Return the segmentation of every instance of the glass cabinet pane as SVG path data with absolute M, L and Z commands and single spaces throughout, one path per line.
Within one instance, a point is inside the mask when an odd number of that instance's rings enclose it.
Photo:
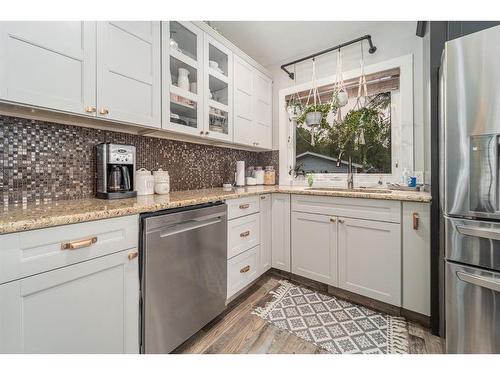
M 228 112 L 209 106 L 209 128 L 210 132 L 214 132 L 224 134 L 228 134 Z
M 228 83 L 221 80 L 209 74 L 209 88 L 210 92 L 209 94 L 209 98 L 224 105 L 228 105 Z
M 190 57 L 195 60 L 198 60 L 197 51 L 197 35 L 179 23 L 171 20 L 170 25 L 170 48 Z
M 177 94 L 171 93 L 170 96 L 170 122 L 176 124 L 182 125 L 194 128 L 197 128 L 198 122 L 197 120 L 198 116 L 198 106 L 196 102 Z
M 198 73 L 197 69 L 183 62 L 172 56 L 170 58 L 170 62 L 171 84 L 194 94 L 197 94 Z
M 228 55 L 209 43 L 209 67 L 215 71 L 222 74 L 227 77 L 228 75 Z

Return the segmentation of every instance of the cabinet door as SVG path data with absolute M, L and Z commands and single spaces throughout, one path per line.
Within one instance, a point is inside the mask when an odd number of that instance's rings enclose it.
M 95 22 L 28 21 L 0 22 L 0 98 L 4 100 L 52 109 L 86 115 L 95 116 L 96 90 L 96 74 L 95 69 L 96 61 Z
M 205 74 L 204 89 L 206 93 L 205 108 L 204 135 L 210 138 L 228 141 L 233 141 L 233 116 L 232 112 L 233 108 L 233 58 L 232 51 L 207 34 L 204 34 L 204 70 Z
M 290 194 L 278 194 L 272 194 L 272 267 L 285 271 L 290 272 L 290 201 Z
M 98 22 L 97 35 L 97 116 L 104 118 L 160 128 L 160 23 L 147 21 L 113 22 Z
M 270 149 L 272 148 L 272 80 L 263 74 L 256 70 L 254 70 L 253 79 L 253 106 L 255 147 Z
M 329 216 L 297 212 L 293 212 L 291 221 L 292 239 L 292 273 L 334 286 L 338 286 L 337 273 L 337 219 Z
M 271 268 L 272 258 L 272 209 L 271 194 L 265 194 L 260 196 L 260 258 L 261 274 L 265 272 Z
M 339 287 L 355 293 L 369 297 L 397 306 L 401 306 L 401 231 L 400 224 L 357 219 L 339 218 L 338 223 L 338 235 Z
M 430 204 L 426 203 L 403 202 L 403 215 L 402 219 L 403 231 L 403 239 L 402 243 L 403 253 L 403 295 L 402 306 L 406 309 L 430 316 L 430 211 Z
M 178 21 L 163 21 L 162 26 L 162 111 L 162 127 L 165 129 L 187 134 L 203 136 L 204 132 L 203 120 L 204 116 L 203 98 L 204 94 L 203 56 L 203 31 L 190 22 Z
M 0 285 L 0 353 L 138 353 L 139 313 L 139 299 L 138 258 L 128 259 L 129 255 L 137 250 L 128 250 L 26 278 Z
M 239 57 L 235 55 L 234 58 L 234 142 L 245 145 L 254 146 L 255 141 L 254 116 L 253 109 L 254 105 L 253 100 L 253 68 L 247 63 Z

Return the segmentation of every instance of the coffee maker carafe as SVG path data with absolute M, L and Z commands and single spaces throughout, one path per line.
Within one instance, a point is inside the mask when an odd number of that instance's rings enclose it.
M 97 198 L 108 199 L 114 199 L 136 197 L 136 192 L 134 189 L 135 154 L 135 147 L 130 145 L 124 145 L 108 143 L 102 143 L 97 145 Z

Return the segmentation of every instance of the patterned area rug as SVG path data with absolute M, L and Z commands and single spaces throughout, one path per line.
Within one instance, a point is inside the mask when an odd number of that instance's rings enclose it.
M 264 307 L 256 308 L 253 313 L 282 329 L 292 333 L 335 354 L 380 354 L 409 353 L 408 339 L 409 335 L 405 318 L 389 316 L 340 299 L 313 291 L 301 286 L 297 286 L 285 280 L 280 280 L 281 285 L 277 290 L 269 292 L 274 295 L 274 299 Z

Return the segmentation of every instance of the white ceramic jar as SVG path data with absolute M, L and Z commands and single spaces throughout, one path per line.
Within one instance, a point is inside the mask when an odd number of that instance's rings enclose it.
M 135 174 L 136 176 L 136 181 L 135 185 L 138 197 L 140 195 L 149 195 L 154 194 L 154 177 L 149 170 L 144 168 L 138 169 Z
M 168 171 L 164 171 L 160 168 L 159 170 L 155 171 L 153 171 L 154 181 L 154 190 L 156 194 L 168 194 L 170 191 L 170 177 Z
M 264 183 L 264 171 L 261 166 L 256 166 L 253 172 L 253 177 L 255 178 L 257 186 L 258 185 L 263 185 Z
M 190 73 L 187 69 L 183 68 L 179 68 L 178 71 L 178 87 L 187 91 L 189 91 L 190 87 L 189 77 L 188 79 L 188 77 Z

